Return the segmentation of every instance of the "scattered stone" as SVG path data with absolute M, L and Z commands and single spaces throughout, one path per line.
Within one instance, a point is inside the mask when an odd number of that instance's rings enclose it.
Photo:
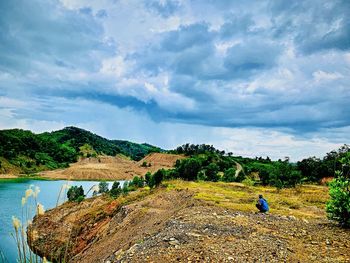
M 201 235 L 196 233 L 190 232 L 191 233 L 186 233 L 186 235 L 194 237 L 198 237 L 196 238 L 203 236 Z

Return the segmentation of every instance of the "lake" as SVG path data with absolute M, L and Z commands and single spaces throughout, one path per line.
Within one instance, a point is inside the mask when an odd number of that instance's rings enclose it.
M 38 196 L 38 202 L 43 204 L 45 211 L 56 206 L 57 199 L 62 185 L 68 182 L 64 180 L 51 181 L 45 180 L 15 179 L 9 179 L 5 180 L 0 180 L 0 250 L 4 255 L 8 263 L 17 262 L 17 251 L 16 244 L 10 233 L 15 233 L 12 224 L 12 216 L 16 216 L 20 219 L 22 210 L 21 199 L 25 194 L 25 190 L 29 188 L 31 185 L 40 187 L 40 192 Z M 69 185 L 73 186 L 75 185 L 79 186 L 82 185 L 84 189 L 85 193 L 94 185 L 98 184 L 100 182 L 92 181 L 69 181 Z M 113 182 L 109 182 L 109 188 L 111 188 Z M 88 198 L 93 194 L 90 191 Z M 0 256 L 0 263 L 2 260 Z

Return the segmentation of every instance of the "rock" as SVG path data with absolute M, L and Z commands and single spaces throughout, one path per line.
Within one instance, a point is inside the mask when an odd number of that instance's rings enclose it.
M 181 243 L 179 241 L 174 238 L 170 238 L 169 244 L 175 246 L 175 245 L 179 245 Z
M 227 259 L 227 260 L 232 261 L 235 259 L 231 256 L 230 255 Z
M 319 243 L 316 241 L 311 241 L 312 246 L 313 245 L 317 245 Z
M 306 219 L 303 219 L 303 223 L 304 222 L 308 224 L 310 222 Z
M 288 216 L 288 219 L 292 220 L 296 220 L 296 217 L 294 216 Z
M 328 245 L 332 244 L 331 243 L 329 239 L 326 239 L 326 244 Z
M 196 233 L 190 232 L 191 233 L 186 233 L 186 235 L 194 237 L 201 237 L 202 235 Z

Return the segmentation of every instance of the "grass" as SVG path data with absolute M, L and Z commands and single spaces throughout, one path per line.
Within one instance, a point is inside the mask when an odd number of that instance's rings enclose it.
M 247 186 L 239 183 L 207 182 L 190 182 L 178 180 L 168 182 L 168 189 L 188 189 L 195 192 L 195 198 L 201 200 L 211 203 L 217 206 L 240 211 L 252 212 L 256 212 L 255 204 L 260 193 L 268 200 L 270 208 L 270 213 L 282 215 L 292 215 L 301 218 L 323 218 L 326 216 L 325 209 L 325 205 L 328 198 L 328 188 L 324 186 L 310 185 L 304 185 L 294 188 L 278 190 L 272 187 L 258 186 Z

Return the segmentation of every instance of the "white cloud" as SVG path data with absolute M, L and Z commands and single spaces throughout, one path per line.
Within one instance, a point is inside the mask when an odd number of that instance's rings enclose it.
M 327 72 L 320 70 L 318 70 L 312 74 L 314 78 L 315 81 L 317 82 L 330 81 L 339 79 L 344 77 L 343 75 L 337 72 L 331 73 L 333 72 Z

